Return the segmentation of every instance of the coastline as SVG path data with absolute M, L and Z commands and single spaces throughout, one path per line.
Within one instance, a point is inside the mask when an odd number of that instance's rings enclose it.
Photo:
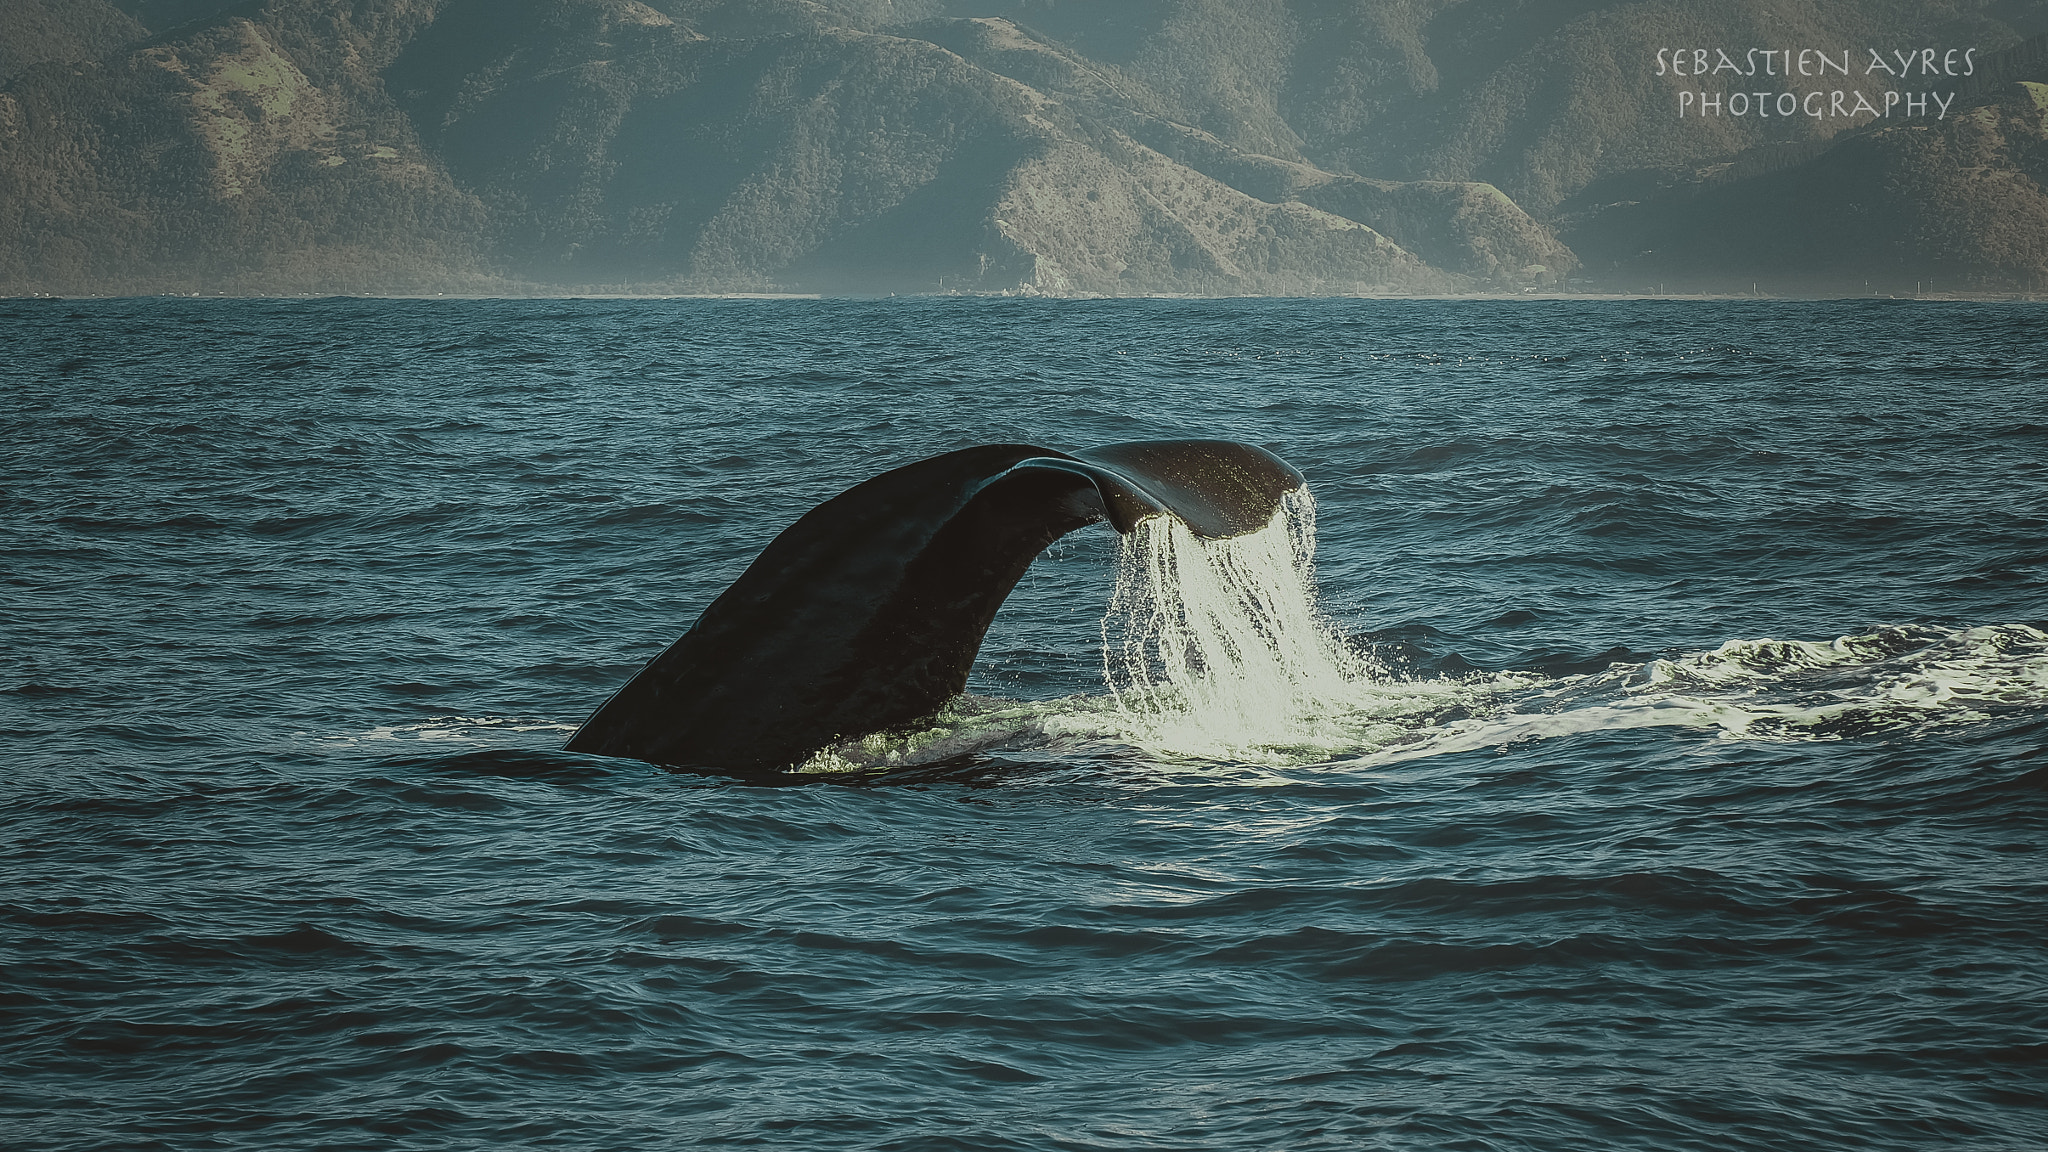
M 815 293 L 789 292 L 676 293 L 654 292 L 592 292 L 474 293 L 304 291 L 296 293 L 162 292 L 146 293 L 76 293 L 0 292 L 0 300 L 31 301 L 133 300 L 146 299 L 296 300 L 352 299 L 373 300 L 740 300 L 769 301 L 810 300 L 864 301 L 933 298 L 1022 299 L 1056 301 L 1147 300 L 1406 300 L 1429 301 L 1798 301 L 1881 300 L 1935 302 L 2005 302 L 2048 303 L 2048 292 L 1928 292 L 1916 294 L 1807 294 L 1676 292 L 1654 293 L 1615 291 L 1527 290 L 1449 293 L 1337 293 L 1310 295 L 1217 295 L 1193 293 L 1135 293 L 1124 295 L 1031 292 Z

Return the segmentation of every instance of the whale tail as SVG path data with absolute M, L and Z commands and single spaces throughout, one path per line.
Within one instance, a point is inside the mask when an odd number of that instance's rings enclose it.
M 1180 440 L 1113 444 L 1070 454 L 1027 445 L 988 445 L 935 456 L 876 476 L 817 506 L 781 533 L 686 633 L 597 709 L 568 742 L 567 750 L 732 772 L 773 771 L 789 767 L 835 742 L 904 724 L 929 714 L 963 689 L 979 647 L 998 609 L 1036 556 L 1065 533 L 1104 519 L 1126 534 L 1150 516 L 1173 515 L 1202 537 L 1223 538 L 1254 532 L 1268 524 L 1284 496 L 1305 483 L 1299 473 L 1265 449 L 1230 441 Z

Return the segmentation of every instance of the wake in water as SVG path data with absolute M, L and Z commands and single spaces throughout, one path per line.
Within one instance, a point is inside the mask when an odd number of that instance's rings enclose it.
M 1202 539 L 1171 516 L 1151 517 L 1122 539 L 1118 577 L 1102 629 L 1106 695 L 1030 703 L 963 697 L 918 731 L 877 734 L 818 754 L 801 771 L 835 773 L 929 763 L 979 751 L 1075 740 L 1111 741 L 1164 759 L 1278 768 L 1342 760 L 1397 760 L 1585 732 L 1666 726 L 1713 730 L 1725 739 L 1808 740 L 1904 734 L 1987 719 L 2004 709 L 2048 704 L 2048 634 L 2024 624 L 1963 629 L 1897 628 L 1825 642 L 1732 640 L 1715 649 L 1562 678 L 1506 672 L 1427 680 L 1398 679 L 1368 652 L 1348 644 L 1317 607 L 1314 582 L 1315 505 L 1305 489 L 1289 495 L 1264 530 L 1223 540 Z
M 1792 742 L 1918 736 L 2048 704 L 2048 634 L 2026 624 L 1966 628 L 1900 627 L 1823 642 L 1733 639 L 1713 651 L 1612 667 L 1597 674 L 1534 682 L 1498 717 L 1458 721 L 1416 734 L 1413 744 L 1368 753 L 1373 760 L 1393 760 L 1509 744 L 1526 739 L 1655 727 L 1680 727 L 1715 731 L 1721 739 Z

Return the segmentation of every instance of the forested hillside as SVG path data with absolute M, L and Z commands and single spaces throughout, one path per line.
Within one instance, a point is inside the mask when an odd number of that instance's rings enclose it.
M 1680 118 L 1680 91 L 1734 91 L 1726 80 L 1659 76 L 1658 51 L 1680 45 L 1968 45 L 1988 59 L 2048 29 L 2048 4 L 2031 0 L 1705 0 L 1090 0 L 0 0 L 0 291 L 936 291 L 1294 293 L 1510 290 L 1573 278 L 1633 285 L 1647 276 L 1732 284 L 1799 263 L 1807 290 L 1838 290 L 1877 264 L 1894 277 L 1924 266 L 1975 288 L 2048 287 L 2035 116 L 2020 89 L 1980 90 L 1932 125 L 1812 116 Z M 1857 77 L 1876 100 L 1903 81 Z

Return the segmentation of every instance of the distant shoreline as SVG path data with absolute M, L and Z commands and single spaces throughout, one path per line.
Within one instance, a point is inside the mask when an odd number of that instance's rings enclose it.
M 1812 302 L 1854 300 L 1882 300 L 1936 302 L 2048 302 L 2048 293 L 2010 292 L 1948 292 L 1912 294 L 1846 294 L 1646 293 L 1581 291 L 1447 293 L 1375 293 L 1277 296 L 1158 293 L 1119 295 L 979 292 L 851 294 L 750 292 L 732 293 L 650 293 L 612 292 L 499 293 L 346 292 L 254 293 L 146 293 L 124 294 L 0 293 L 0 301 L 202 300 L 255 300 L 300 301 L 341 299 L 474 301 L 483 300 L 640 300 L 861 301 L 952 298 L 1036 300 L 1040 301 L 1171 300 L 1550 301 L 1699 301 Z

